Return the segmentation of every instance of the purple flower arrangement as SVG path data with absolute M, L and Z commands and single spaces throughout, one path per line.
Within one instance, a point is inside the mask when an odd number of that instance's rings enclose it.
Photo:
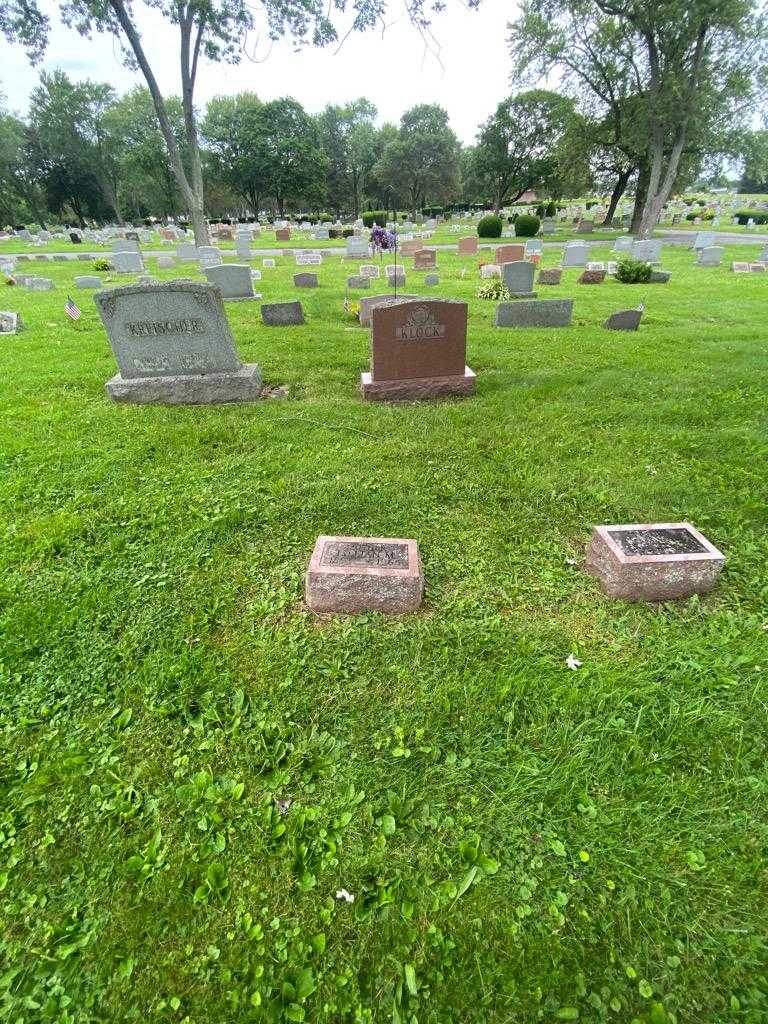
M 374 252 L 380 252 L 394 250 L 396 245 L 396 238 L 395 233 L 377 225 L 374 225 L 371 232 L 371 241 L 373 246 Z

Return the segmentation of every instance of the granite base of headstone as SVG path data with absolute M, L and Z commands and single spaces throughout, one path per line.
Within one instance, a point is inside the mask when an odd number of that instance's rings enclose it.
M 403 614 L 416 611 L 421 604 L 424 588 L 424 576 L 416 540 L 411 539 L 320 536 L 316 542 L 305 578 L 305 601 L 310 610 L 317 613 L 334 613 L 357 614 L 372 612 Z
M 74 279 L 75 288 L 79 290 L 96 289 L 100 288 L 102 284 L 101 278 L 94 276 L 76 276 Z
M 355 275 L 347 278 L 347 288 L 355 290 L 370 290 L 370 278 L 359 275 Z
M 120 371 L 106 385 L 107 394 L 115 401 L 139 404 L 206 404 L 255 401 L 262 396 L 262 378 L 258 365 L 241 363 L 235 349 L 219 289 L 211 284 L 181 280 L 150 285 L 138 285 L 98 291 L 94 297 Z
M 612 597 L 630 601 L 662 601 L 679 599 L 709 592 L 714 587 L 725 560 L 725 556 L 688 522 L 671 523 L 611 525 L 595 527 L 586 560 L 586 571 L 598 578 L 605 593 Z

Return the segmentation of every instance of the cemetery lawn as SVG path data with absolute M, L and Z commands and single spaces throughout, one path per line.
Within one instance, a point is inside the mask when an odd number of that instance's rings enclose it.
M 288 400 L 199 409 L 110 405 L 103 387 L 116 368 L 89 294 L 70 285 L 87 263 L 34 268 L 58 282 L 54 293 L 5 288 L 0 306 L 22 312 L 25 332 L 2 340 L 0 713 L 2 772 L 0 811 L 0 1019 L 15 1022 L 237 1022 L 264 1021 L 525 1024 L 536 1021 L 765 1024 L 768 1017 L 768 721 L 768 345 L 765 323 L 768 276 L 693 267 L 693 253 L 664 248 L 671 284 L 578 286 L 574 269 L 539 297 L 576 297 L 574 325 L 566 330 L 494 330 L 494 303 L 477 300 L 477 260 L 439 252 L 437 294 L 470 301 L 468 361 L 479 377 L 476 398 L 397 407 L 362 403 L 356 387 L 368 360 L 368 337 L 341 308 L 349 263 L 320 266 L 321 289 L 297 292 L 308 314 L 305 327 L 272 329 L 260 325 L 258 302 L 226 305 L 241 358 L 261 363 L 267 385 L 289 385 Z M 592 523 L 692 520 L 728 558 L 717 590 L 706 598 L 658 607 L 608 600 L 581 566 Z M 320 533 L 418 538 L 428 580 L 424 607 L 412 617 L 313 618 L 303 607 L 303 572 Z M 292 261 L 283 257 L 259 282 L 266 301 L 294 298 Z M 640 333 L 608 333 L 599 326 L 610 311 L 646 303 Z M 63 317 L 68 292 L 85 311 L 77 327 Z M 726 260 L 756 258 L 754 245 L 727 246 Z M 408 268 L 407 290 L 419 292 L 418 274 Z

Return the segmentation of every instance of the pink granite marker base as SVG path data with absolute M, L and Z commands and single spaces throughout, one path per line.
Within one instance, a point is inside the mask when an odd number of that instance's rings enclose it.
M 598 578 L 605 593 L 609 596 L 630 601 L 662 601 L 679 599 L 711 591 L 715 585 L 726 557 L 688 522 L 673 523 L 595 526 L 586 560 L 586 570 Z M 644 549 L 654 550 L 658 553 L 633 553 Z
M 398 401 L 421 400 L 454 396 L 469 396 L 475 393 L 476 374 L 467 366 L 463 376 L 445 376 L 373 381 L 369 372 L 362 373 L 360 386 L 363 399 L 369 401 Z
M 416 540 L 411 539 L 320 536 L 316 542 L 306 575 L 305 588 L 306 605 L 314 612 L 357 614 L 374 611 L 390 614 L 401 614 L 416 611 L 421 604 L 424 587 L 424 577 Z

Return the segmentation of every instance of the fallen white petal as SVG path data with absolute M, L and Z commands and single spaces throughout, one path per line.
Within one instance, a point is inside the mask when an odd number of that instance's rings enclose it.
M 573 654 L 569 654 L 568 658 L 566 660 L 566 664 L 568 668 L 572 670 L 576 670 L 582 666 L 583 662 L 575 657 Z
M 344 889 L 336 890 L 336 900 L 342 900 L 350 904 L 354 902 L 355 898 L 348 890 Z

